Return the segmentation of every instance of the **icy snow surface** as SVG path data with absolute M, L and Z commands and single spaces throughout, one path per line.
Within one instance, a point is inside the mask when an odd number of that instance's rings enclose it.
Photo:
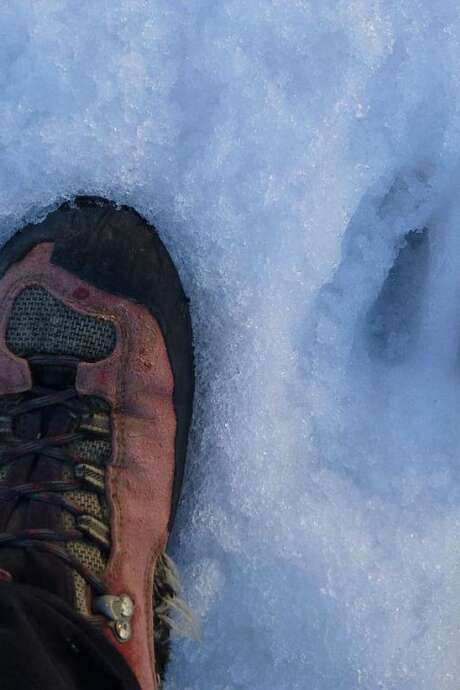
M 172 549 L 183 570 L 186 593 L 202 621 L 202 642 L 176 640 L 166 690 L 457 690 L 460 686 L 460 181 L 460 8 L 454 0 L 82 0 L 5 0 L 0 5 L 0 222 L 3 241 L 19 226 L 77 193 L 99 194 L 133 205 L 157 226 L 178 265 L 191 300 L 196 340 L 198 384 L 195 421 L 184 497 Z

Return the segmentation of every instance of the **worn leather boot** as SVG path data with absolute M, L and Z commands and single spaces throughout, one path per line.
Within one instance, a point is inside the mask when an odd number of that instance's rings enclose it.
M 192 335 L 187 301 L 171 258 L 152 227 L 134 211 L 97 198 L 81 197 L 51 213 L 43 222 L 21 229 L 0 252 L 0 578 L 40 587 L 63 598 L 88 620 L 101 627 L 134 671 L 142 690 L 158 689 L 168 655 L 168 607 L 174 597 L 174 581 L 165 551 L 181 488 L 194 389 Z

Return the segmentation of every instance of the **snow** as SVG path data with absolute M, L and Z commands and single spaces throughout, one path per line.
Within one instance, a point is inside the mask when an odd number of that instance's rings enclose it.
M 90 3 L 71 0 L 4 1 L 0 9 L 0 229 L 3 241 L 26 220 L 34 220 L 76 193 L 98 194 L 132 205 L 155 223 L 177 263 L 191 300 L 197 351 L 198 392 L 185 492 L 173 540 L 173 553 L 182 568 L 185 592 L 202 622 L 202 641 L 176 640 L 166 690 L 458 690 L 460 674 L 460 239 L 459 235 L 460 61 L 460 10 L 454 0 L 186 0 L 99 0 Z

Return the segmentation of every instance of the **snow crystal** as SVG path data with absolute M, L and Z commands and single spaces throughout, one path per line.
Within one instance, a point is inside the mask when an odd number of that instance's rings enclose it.
M 26 0 L 0 5 L 0 226 L 3 241 L 18 227 L 78 193 L 98 194 L 134 206 L 157 226 L 178 265 L 192 303 L 197 355 L 197 401 L 185 490 L 172 545 L 184 575 L 184 588 L 202 623 L 202 642 L 175 640 L 166 690 L 458 690 L 460 674 L 460 239 L 459 235 L 460 63 L 460 15 L 457 3 L 422 0 L 103 0 Z

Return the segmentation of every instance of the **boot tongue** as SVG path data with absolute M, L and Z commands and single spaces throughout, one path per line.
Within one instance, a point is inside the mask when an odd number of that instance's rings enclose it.
M 116 333 L 114 325 L 110 321 L 77 312 L 58 300 L 44 288 L 33 286 L 25 289 L 18 295 L 13 305 L 7 326 L 6 341 L 8 348 L 17 356 L 28 359 L 34 385 L 56 391 L 74 387 L 78 361 L 94 362 L 109 356 L 116 345 Z M 20 547 L 0 550 L 0 567 L 12 573 L 15 581 L 41 587 L 64 598 L 73 606 L 76 602 L 82 611 L 86 600 L 86 586 L 83 579 L 58 558 L 48 554 Z M 74 527 L 74 517 L 60 509 L 42 502 L 21 499 L 16 501 L 0 502 L 0 532 L 15 533 L 23 529 L 46 528 L 61 532 Z M 20 415 L 14 421 L 14 434 L 25 440 L 34 440 L 47 436 L 61 435 L 75 430 L 79 418 L 63 405 L 55 405 Z M 36 453 L 22 457 L 0 469 L 0 480 L 13 485 L 75 478 L 70 465 Z M 87 461 L 96 464 L 103 463 L 110 452 L 110 442 L 86 440 L 73 445 L 69 451 Z M 82 489 L 65 495 L 80 509 L 101 517 L 105 509 L 94 494 Z M 104 564 L 98 549 L 82 542 L 67 545 L 69 552 L 102 570 Z M 52 363 L 52 356 L 66 358 L 66 363 Z M 40 362 L 38 355 L 51 356 L 46 363 Z M 0 407 L 8 402 L 0 401 Z
M 71 365 L 67 364 L 55 363 L 49 362 L 45 364 L 36 364 L 32 361 L 30 365 L 31 372 L 34 385 L 41 386 L 55 390 L 64 390 L 74 386 L 77 372 L 77 362 Z
M 55 404 L 24 413 L 15 417 L 13 424 L 13 431 L 16 437 L 26 440 L 36 440 L 40 438 L 56 436 L 74 431 L 78 423 L 77 418 L 68 407 L 62 404 Z M 56 364 L 32 364 L 30 367 L 32 375 L 33 385 L 45 389 L 50 394 L 56 392 L 73 388 L 75 383 L 76 373 L 76 364 L 72 366 Z M 32 469 L 35 474 L 39 474 L 42 467 L 54 468 L 56 473 L 61 474 L 62 464 L 39 454 L 36 454 Z
M 73 585 L 71 571 L 61 560 L 40 551 L 18 547 L 0 550 L 0 566 L 12 574 L 14 581 L 43 588 L 73 603 Z M 37 501 L 21 499 L 0 505 L 0 530 L 12 534 L 25 530 L 41 528 L 57 531 L 63 531 L 62 512 L 60 508 Z M 26 412 L 15 417 L 13 425 L 13 434 L 26 442 L 65 434 L 75 430 L 78 423 L 76 416 L 64 405 L 58 404 Z M 62 480 L 65 470 L 62 462 L 38 453 L 30 453 L 10 463 L 6 478 L 7 482 L 15 485 Z M 33 384 L 56 390 L 67 390 L 75 379 L 75 367 L 42 366 L 33 368 Z

